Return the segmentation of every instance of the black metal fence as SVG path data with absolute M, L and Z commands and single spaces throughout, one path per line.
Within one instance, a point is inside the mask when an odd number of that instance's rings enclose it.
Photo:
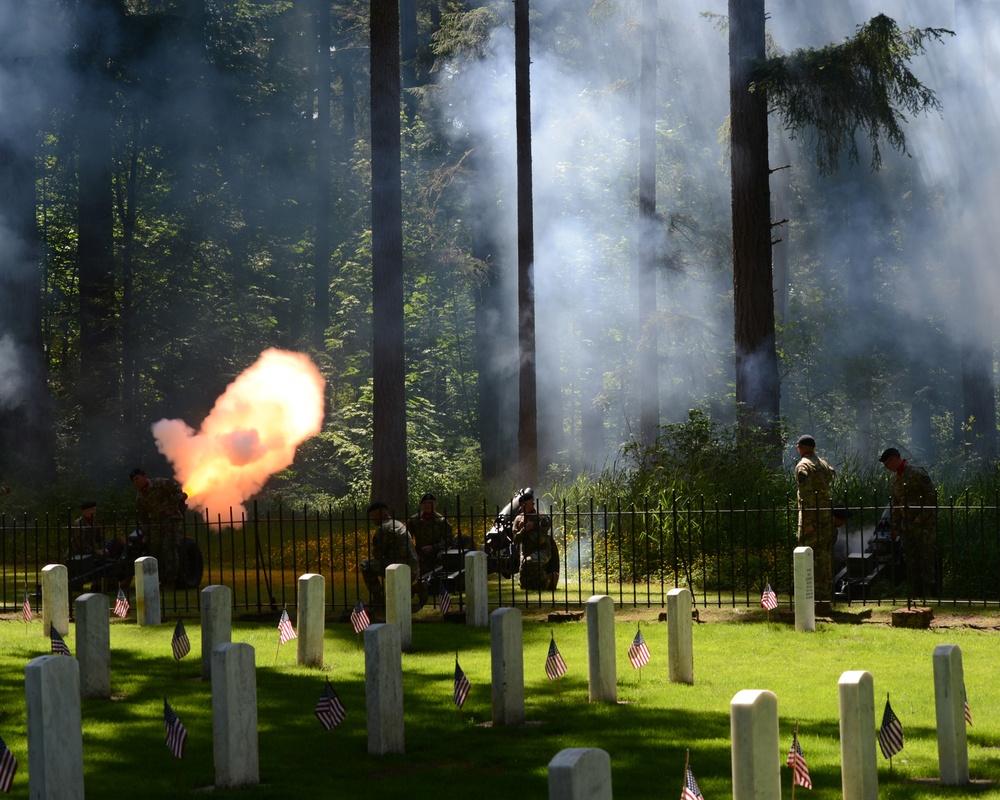
M 620 605 L 663 606 L 670 588 L 689 587 L 699 607 L 755 607 L 765 584 L 770 582 L 782 605 L 790 606 L 793 590 L 792 550 L 796 547 L 797 510 L 792 503 L 774 507 L 696 503 L 677 499 L 668 506 L 646 507 L 558 503 L 541 509 L 551 515 L 562 570 L 556 591 L 521 591 L 516 576 L 490 575 L 491 605 L 577 609 L 593 594 L 608 594 Z M 197 543 L 204 566 L 198 587 L 161 593 L 165 613 L 197 613 L 200 588 L 218 583 L 231 587 L 235 611 L 258 616 L 297 605 L 297 578 L 304 573 L 322 573 L 327 581 L 327 603 L 335 613 L 352 608 L 359 597 L 368 604 L 368 593 L 358 571 L 360 560 L 368 556 L 371 528 L 363 510 L 253 508 L 241 518 L 188 514 L 183 533 Z M 992 604 L 1000 600 L 1000 516 L 997 505 L 950 502 L 937 508 L 939 596 L 912 599 L 937 604 Z M 905 557 L 893 559 L 880 552 L 877 531 L 883 506 L 854 504 L 834 548 L 834 571 L 850 581 L 849 591 L 839 599 L 865 604 L 906 602 Z M 69 560 L 72 514 L 65 519 L 0 516 L 0 605 L 6 612 L 20 608 L 26 591 L 38 603 L 41 571 L 45 565 Z M 465 509 L 458 503 L 454 509 L 441 508 L 457 534 L 471 538 L 473 549 L 481 549 L 499 510 L 482 507 Z M 105 539 L 125 539 L 137 525 L 124 516 L 100 519 Z M 452 606 L 462 607 L 461 591 Z

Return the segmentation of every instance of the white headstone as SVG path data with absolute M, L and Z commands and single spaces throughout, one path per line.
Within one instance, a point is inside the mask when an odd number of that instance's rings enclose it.
M 218 645 L 213 651 L 211 672 L 213 747 L 216 789 L 230 789 L 259 784 L 259 755 L 255 655 L 254 648 L 246 643 L 227 643 Z
M 780 770 L 781 759 L 778 727 L 777 695 L 767 690 L 740 690 L 731 701 L 731 729 L 733 800 L 781 800 Z
M 947 786 L 968 785 L 969 779 L 968 750 L 965 711 L 965 700 L 964 672 L 961 649 L 958 645 L 936 645 L 933 654 L 933 663 L 940 783 Z
M 81 698 L 110 698 L 110 607 L 108 598 L 105 594 L 88 593 L 80 596 L 75 602 L 76 634 L 76 658 L 79 663 Z
M 477 627 L 485 627 L 490 624 L 488 584 L 488 557 L 484 551 L 469 551 L 465 555 L 466 622 L 468 626 Z
M 25 667 L 25 677 L 28 747 L 28 796 L 33 800 L 85 800 L 79 665 L 76 659 L 61 655 L 46 655 L 31 660 Z
M 301 666 L 322 667 L 324 663 L 325 613 L 325 578 L 322 574 L 308 573 L 300 576 L 298 583 L 297 644 L 297 664 Z
M 810 546 L 795 547 L 793 553 L 794 587 L 795 628 L 799 632 L 814 632 L 816 628 L 815 617 L 815 591 L 814 580 L 813 551 Z
M 842 781 L 842 793 L 844 800 L 878 800 L 878 768 L 876 746 L 876 729 L 873 682 L 871 673 L 861 670 L 844 672 L 838 682 Z
M 492 712 L 494 725 L 521 725 L 525 720 L 524 695 L 522 614 L 518 608 L 503 608 L 493 612 L 490 617 L 492 676 Z
M 68 571 L 63 564 L 50 564 L 43 567 L 41 571 L 43 635 L 47 637 L 51 635 L 52 626 L 64 637 L 69 633 L 69 604 Z
M 560 751 L 548 764 L 549 800 L 612 800 L 612 787 L 610 757 L 606 751 L 594 748 L 571 748 Z
M 589 598 L 586 605 L 588 652 L 589 702 L 617 703 L 617 685 L 614 616 L 614 601 L 609 595 L 596 595 Z
M 229 587 L 221 585 L 211 585 L 201 591 L 201 605 L 200 603 L 202 642 L 202 680 L 210 680 L 212 652 L 219 644 L 231 643 L 232 609 L 232 592 Z
M 668 677 L 670 682 L 694 684 L 693 658 L 692 609 L 692 599 L 690 591 L 686 588 L 676 588 L 669 591 L 667 595 L 668 657 Z
M 391 624 L 373 624 L 364 630 L 367 729 L 369 754 L 378 755 L 393 753 L 401 754 L 405 752 L 403 708 L 402 664 L 399 628 Z
M 400 643 L 402 651 L 410 652 L 412 646 L 412 605 L 411 600 L 412 594 L 411 571 L 409 566 L 405 564 L 394 564 L 387 567 L 385 573 L 386 622 L 397 626 L 400 636 Z
M 140 626 L 151 625 L 159 625 L 161 621 L 158 563 L 155 557 L 146 556 L 135 560 L 136 600 L 137 622 Z

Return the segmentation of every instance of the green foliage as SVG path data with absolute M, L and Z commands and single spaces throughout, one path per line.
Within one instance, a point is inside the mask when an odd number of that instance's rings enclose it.
M 770 57 L 755 67 L 753 80 L 756 89 L 764 92 L 769 102 L 794 136 L 808 130 L 816 139 L 816 160 L 822 174 L 835 172 L 842 152 L 854 163 L 859 159 L 857 134 L 865 134 L 871 146 L 871 168 L 881 167 L 880 139 L 885 139 L 896 150 L 906 153 L 906 139 L 902 126 L 906 112 L 913 115 L 941 107 L 934 92 L 919 81 L 909 69 L 910 60 L 925 51 L 928 42 L 941 40 L 953 32 L 940 28 L 931 28 L 900 30 L 895 21 L 881 13 L 858 28 L 856 35 L 842 44 L 796 51 L 790 55 Z
M 602 473 L 598 481 L 601 496 L 610 491 L 620 499 L 627 499 L 631 502 L 670 505 L 677 496 L 690 500 L 702 498 L 708 502 L 720 501 L 728 503 L 754 502 L 767 504 L 782 501 L 787 494 L 787 480 L 774 467 L 766 432 L 752 433 L 748 439 L 733 426 L 714 421 L 707 412 L 691 409 L 686 422 L 663 425 L 654 446 L 645 449 L 636 441 L 623 447 L 622 458 L 625 465 L 618 464 Z

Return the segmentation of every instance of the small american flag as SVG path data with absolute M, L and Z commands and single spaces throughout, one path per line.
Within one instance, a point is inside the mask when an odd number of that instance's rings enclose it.
M 130 607 L 128 600 L 123 590 L 119 588 L 113 611 L 114 614 L 119 617 L 124 619 L 128 614 Z
M 279 644 L 282 645 L 289 641 L 296 639 L 297 636 L 290 620 L 287 610 L 283 609 L 278 627 L 279 633 Z
M 358 634 L 365 630 L 370 625 L 370 620 L 361 600 L 359 598 L 350 616 L 353 631 Z
M 447 614 L 451 604 L 451 596 L 443 582 L 442 581 L 440 588 L 439 604 L 440 612 L 443 615 Z
M 315 710 L 315 715 L 326 730 L 330 730 L 340 724 L 346 718 L 346 709 L 328 679 Z
M 174 659 L 179 660 L 189 653 L 191 649 L 190 642 L 186 633 L 182 620 L 178 620 L 177 624 L 174 631 L 171 644 Z
M 471 685 L 466 676 L 460 667 L 456 657 L 456 662 L 454 680 L 454 690 L 453 699 L 455 704 L 458 708 L 462 708 L 470 691 Z
M 32 608 L 29 596 L 27 591 L 25 591 L 23 604 L 22 605 L 22 616 L 25 623 L 30 622 L 33 618 Z
M 686 768 L 685 783 L 681 796 L 681 800 L 703 800 L 703 797 L 693 775 L 690 767 Z
M 769 582 L 766 585 L 761 598 L 761 606 L 769 611 L 774 609 L 777 607 L 778 603 L 776 595 Z
M 903 749 L 903 729 L 901 723 L 892 710 L 887 695 L 887 701 L 885 707 L 881 726 L 877 733 L 880 748 L 885 758 L 890 758 Z
M 51 652 L 54 654 L 59 654 L 69 656 L 71 655 L 70 651 L 65 641 L 57 629 L 53 626 L 50 630 L 51 646 Z
M 793 741 L 785 765 L 793 767 L 793 784 L 801 786 L 808 789 L 812 789 L 811 779 L 797 735 L 797 729 L 793 734 Z
M 164 702 L 164 718 L 167 736 L 165 744 L 175 758 L 183 758 L 184 748 L 187 737 L 187 731 L 169 705 L 165 697 Z
M 647 664 L 650 659 L 650 653 L 640 629 L 637 632 L 628 650 L 628 657 L 634 669 L 638 669 Z
M 545 671 L 549 680 L 554 680 L 565 675 L 567 671 L 567 667 L 554 641 L 554 635 L 553 633 L 545 664 Z
M 963 685 L 963 696 L 964 708 L 965 720 L 971 727 L 972 723 L 972 719 L 966 691 Z
M 12 784 L 13 778 L 18 766 L 18 762 L 16 758 L 6 745 L 2 738 L 0 738 L 0 792 L 9 793 Z

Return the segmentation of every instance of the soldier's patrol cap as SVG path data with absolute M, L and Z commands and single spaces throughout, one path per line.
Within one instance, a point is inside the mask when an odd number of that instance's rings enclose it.
M 435 502 L 436 498 L 431 492 L 425 492 L 420 499 L 421 503 L 428 501 Z
M 80 504 L 80 510 L 86 510 L 92 508 L 96 508 L 97 504 L 96 501 L 85 501 Z
M 375 511 L 381 509 L 389 509 L 388 504 L 383 501 L 373 501 L 367 508 L 366 513 L 370 514 Z
M 799 437 L 797 441 L 797 445 L 815 447 L 816 442 L 812 435 L 804 434 Z
M 879 461 L 884 464 L 888 459 L 895 457 L 901 457 L 900 452 L 895 448 L 887 448 L 881 455 L 879 458 Z
M 518 491 L 518 497 L 521 502 L 525 502 L 534 499 L 534 493 L 532 487 L 526 487 Z

